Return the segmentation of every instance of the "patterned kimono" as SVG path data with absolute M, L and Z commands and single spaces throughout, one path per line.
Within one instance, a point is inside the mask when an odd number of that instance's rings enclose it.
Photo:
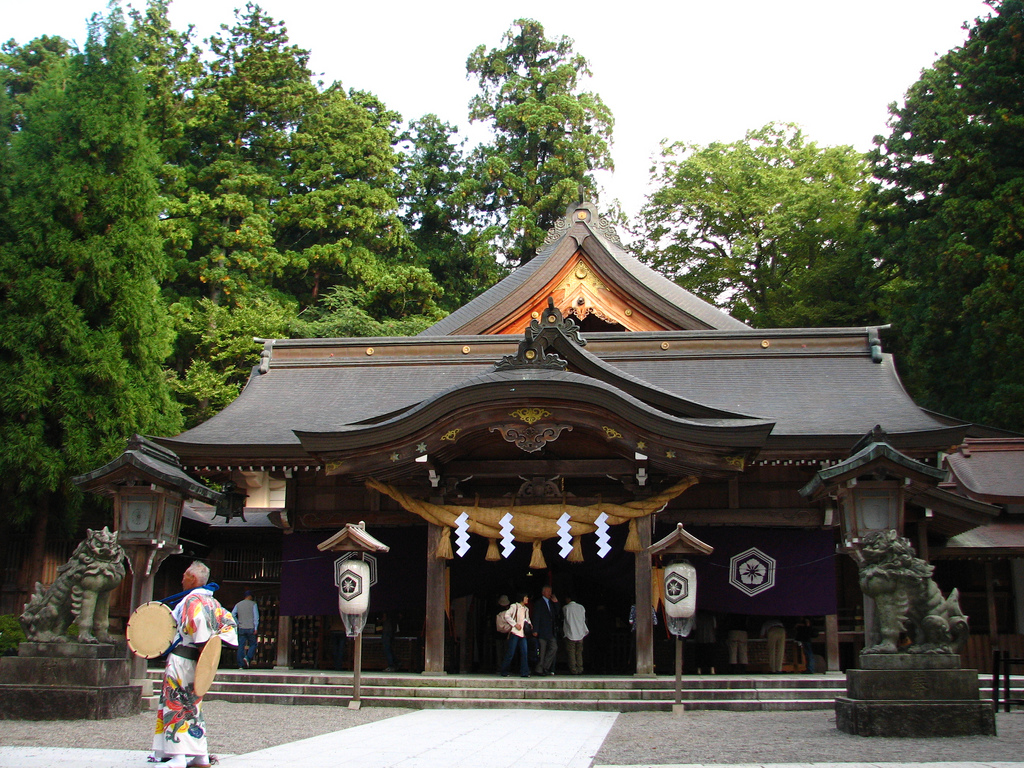
M 167 657 L 153 744 L 154 755 L 157 759 L 178 755 L 204 756 L 208 754 L 205 720 L 202 711 L 202 700 L 195 696 L 194 685 L 197 661 L 170 652 Z M 236 625 L 230 612 L 223 608 L 207 587 L 200 587 L 191 591 L 173 611 L 181 641 L 179 647 L 194 649 L 218 634 L 227 645 L 237 645 Z

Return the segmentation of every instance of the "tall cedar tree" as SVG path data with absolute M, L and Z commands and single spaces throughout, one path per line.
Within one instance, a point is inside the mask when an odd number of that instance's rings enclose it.
M 183 296 L 205 296 L 215 303 L 232 302 L 234 296 L 269 287 L 284 274 L 286 259 L 276 244 L 272 208 L 282 198 L 291 135 L 318 95 L 307 66 L 308 52 L 290 44 L 282 24 L 267 17 L 259 7 L 251 4 L 237 14 L 235 26 L 209 38 L 210 58 L 194 85 L 188 121 L 185 187 L 183 197 L 172 210 L 172 217 L 185 230 L 172 239 L 181 246 L 173 253 L 177 289 Z
M 158 279 L 165 273 L 165 260 L 156 226 L 158 202 L 154 172 L 158 162 L 144 125 L 144 92 L 133 46 L 120 14 L 115 10 L 106 18 L 93 17 L 84 49 L 54 63 L 21 101 L 22 117 L 18 132 L 7 130 L 3 136 L 4 240 L 0 244 L 0 385 L 0 473 L 5 520 L 33 527 L 33 550 L 28 561 L 40 568 L 47 526 L 73 533 L 82 498 L 68 480 L 120 453 L 132 432 L 173 433 L 180 425 L 180 412 L 171 398 L 163 362 L 170 351 L 171 331 L 158 291 Z
M 503 273 L 477 228 L 471 226 L 473 215 L 462 187 L 467 177 L 467 162 L 460 144 L 455 142 L 456 129 L 433 114 L 412 122 L 403 137 L 406 148 L 402 170 L 402 218 L 416 252 L 416 263 L 427 268 L 445 292 L 439 303 L 447 312 L 454 311 L 496 282 Z
M 864 157 L 848 146 L 818 147 L 791 124 L 770 124 L 731 144 L 715 143 L 704 146 L 676 143 L 663 147 L 662 158 L 651 174 L 654 189 L 640 213 L 642 240 L 636 249 L 640 257 L 676 282 L 756 327 L 780 327 L 846 325 L 874 320 L 874 311 L 864 295 L 870 292 L 873 271 L 861 256 L 858 218 L 867 185 L 868 166 Z
M 167 159 L 163 176 L 167 215 L 163 223 L 176 277 L 164 287 L 179 334 L 175 366 L 180 374 L 175 386 L 191 425 L 209 417 L 236 396 L 260 350 L 248 341 L 240 347 L 237 338 L 307 335 L 328 326 L 340 331 L 391 327 L 377 319 L 400 318 L 416 331 L 436 320 L 439 289 L 427 269 L 412 264 L 412 251 L 398 215 L 397 128 L 400 118 L 368 93 L 344 91 L 337 83 L 322 91 L 312 81 L 307 51 L 289 43 L 286 28 L 251 3 L 208 41 L 211 55 L 199 71 L 185 34 L 169 32 L 165 0 L 152 0 L 145 16 L 136 16 L 136 26 L 149 42 L 145 63 L 151 92 L 161 98 L 158 105 L 177 129 L 158 134 Z
M 891 274 L 889 299 L 908 386 L 923 405 L 964 419 L 1024 430 L 1024 1 L 990 2 L 994 12 L 971 27 L 965 44 L 942 56 L 908 91 L 904 106 L 891 105 L 890 136 L 876 138 L 877 148 L 872 158 L 879 184 L 874 190 L 868 214 L 877 231 L 874 251 Z
M 586 58 L 574 52 L 571 38 L 546 39 L 543 25 L 529 19 L 518 19 L 503 37 L 504 48 L 478 47 L 467 59 L 467 73 L 478 80 L 481 92 L 470 101 L 470 120 L 489 123 L 494 133 L 493 141 L 478 148 L 473 158 L 473 169 L 465 189 L 492 229 L 500 256 L 513 267 L 530 260 L 568 204 L 579 197 L 581 186 L 586 196 L 596 201 L 598 189 L 592 171 L 613 169 L 610 151 L 614 118 L 598 94 L 579 90 L 580 77 L 592 75 Z

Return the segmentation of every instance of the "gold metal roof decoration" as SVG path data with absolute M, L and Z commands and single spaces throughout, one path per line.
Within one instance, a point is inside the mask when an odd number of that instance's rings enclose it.
M 521 408 L 509 413 L 509 415 L 531 425 L 543 418 L 545 418 L 552 415 L 550 411 L 542 408 L 532 407 L 534 408 Z

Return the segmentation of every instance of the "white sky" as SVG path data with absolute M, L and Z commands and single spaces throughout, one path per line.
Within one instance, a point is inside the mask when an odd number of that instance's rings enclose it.
M 798 123 L 819 144 L 850 144 L 863 151 L 871 148 L 873 135 L 886 132 L 887 104 L 897 100 L 935 58 L 965 40 L 963 23 L 989 11 L 981 0 L 775 0 L 569 2 L 526 0 L 490 3 L 461 0 L 332 2 L 328 0 L 263 0 L 259 3 L 271 17 L 285 22 L 292 42 L 311 51 L 311 68 L 326 80 L 373 92 L 408 121 L 430 112 L 467 131 L 467 103 L 476 90 L 464 72 L 467 55 L 480 43 L 494 48 L 515 19 L 525 17 L 541 21 L 550 39 L 564 34 L 575 40 L 575 50 L 589 59 L 594 76 L 582 85 L 600 95 L 615 115 L 614 174 L 601 177 L 605 202 L 617 197 L 632 217 L 643 203 L 652 159 L 662 139 L 699 143 L 740 140 L 745 131 L 775 120 Z M 40 34 L 56 34 L 84 43 L 86 17 L 105 8 L 105 0 L 0 0 L 0 38 L 25 42 Z M 201 39 L 234 19 L 233 10 L 245 0 L 173 0 L 170 13 L 177 28 L 194 25 Z

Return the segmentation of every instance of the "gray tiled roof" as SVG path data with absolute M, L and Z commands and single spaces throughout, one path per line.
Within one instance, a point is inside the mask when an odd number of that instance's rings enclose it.
M 916 434 L 939 447 L 959 427 L 938 419 L 916 405 L 902 387 L 889 356 L 874 364 L 865 343 L 862 354 L 778 354 L 764 358 L 726 352 L 689 357 L 616 356 L 614 367 L 628 375 L 621 380 L 628 387 L 630 376 L 685 399 L 717 410 L 775 422 L 769 442 L 809 438 L 811 445 L 827 435 L 849 447 L 878 423 L 893 437 Z M 393 364 L 383 360 L 327 362 L 322 359 L 303 363 L 271 364 L 267 373 L 254 375 L 238 399 L 216 417 L 165 443 L 171 446 L 248 446 L 254 451 L 302 452 L 294 430 L 322 433 L 349 428 L 357 423 L 384 420 L 477 377 L 492 375 L 495 358 L 486 360 L 437 357 L 430 361 L 430 342 L 413 338 L 403 341 L 420 355 L 412 362 L 403 362 L 397 354 Z M 630 349 L 631 334 L 617 334 L 619 350 Z M 496 337 L 476 337 L 480 347 Z
M 885 355 L 881 364 L 872 363 L 869 354 L 860 357 L 822 356 L 760 358 L 744 357 L 676 361 L 667 365 L 657 360 L 618 361 L 616 367 L 674 393 L 720 409 L 744 413 L 776 421 L 775 435 L 844 434 L 859 437 L 880 423 L 889 434 L 944 429 L 949 422 L 940 422 L 915 404 L 899 382 L 890 356 Z

